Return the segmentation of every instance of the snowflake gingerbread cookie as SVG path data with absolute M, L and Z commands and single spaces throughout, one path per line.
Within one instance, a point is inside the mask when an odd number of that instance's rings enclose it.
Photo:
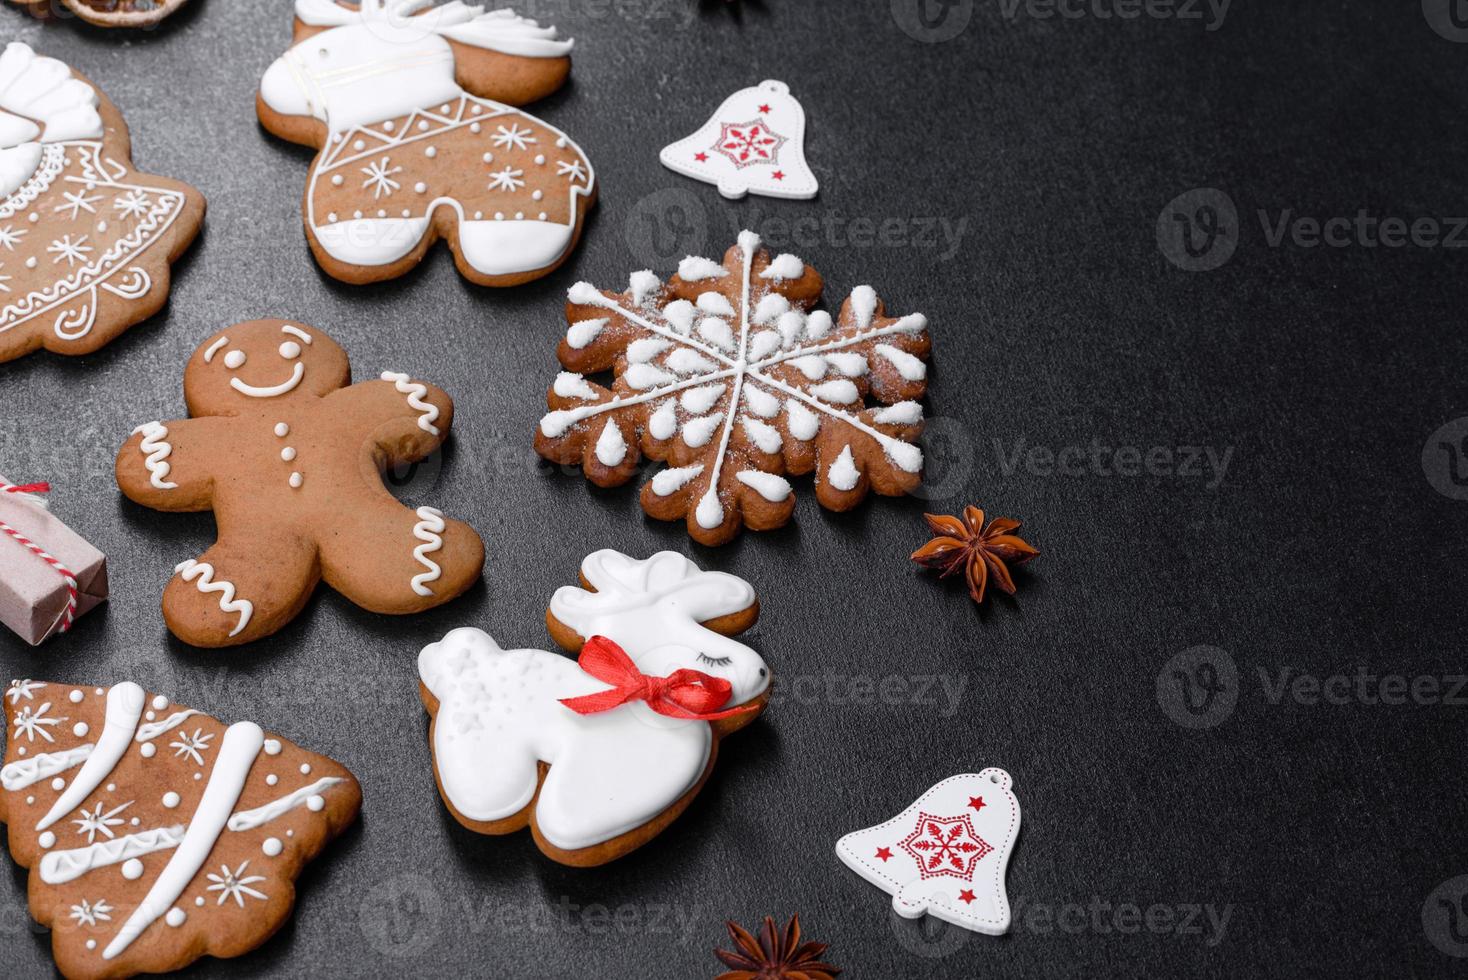
M 846 835 L 835 845 L 838 858 L 856 873 L 892 896 L 893 909 L 904 918 L 917 918 L 926 913 L 944 921 L 984 934 L 999 935 L 1009 930 L 1010 910 L 1005 888 L 1005 872 L 1020 825 L 1020 807 L 1012 791 L 1012 777 L 1002 769 L 988 768 L 981 772 L 954 776 L 934 786 L 898 816 L 880 825 Z
M 3 694 L 7 746 L 0 776 L 0 822 L 7 823 L 10 851 L 19 864 L 29 868 L 29 909 L 51 931 L 56 967 L 71 980 L 115 978 L 180 969 L 202 956 L 238 957 L 267 940 L 291 913 L 296 876 L 358 813 L 362 792 L 353 774 L 331 759 L 307 751 L 251 722 L 224 723 L 128 682 L 108 688 L 26 680 L 12 682 Z
M 512 107 L 545 97 L 561 86 L 569 73 L 572 42 L 510 11 L 431 0 L 296 0 L 294 46 L 270 67 L 261 82 L 257 106 L 262 125 L 282 138 L 319 148 L 304 196 L 306 234 L 317 260 L 333 277 L 357 284 L 391 279 L 414 267 L 438 238 L 447 240 L 463 276 L 481 285 L 510 287 L 550 273 L 573 251 L 598 188 L 587 157 L 564 133 Z
M 702 571 L 684 556 L 665 551 L 641 562 L 610 549 L 587 556 L 581 567 L 582 587 L 564 587 L 554 594 L 546 618 L 552 636 L 565 650 L 582 650 L 579 662 L 537 649 L 505 650 L 480 629 L 460 628 L 423 650 L 419 658 L 420 694 L 433 719 L 430 738 L 440 793 L 457 821 L 484 834 L 508 834 L 529 826 L 542 853 L 573 867 L 599 865 L 626 854 L 662 831 L 687 807 L 712 772 L 720 739 L 754 721 L 768 700 L 771 677 L 755 651 L 731 637 L 752 625 L 759 612 L 754 590 L 747 582 L 725 573 Z
M 602 487 L 621 485 L 635 476 L 642 455 L 670 464 L 643 487 L 641 501 L 648 515 L 663 520 L 685 519 L 691 537 L 707 546 L 726 543 L 744 526 L 763 531 L 787 523 L 796 503 L 787 476 L 816 471 L 816 497 L 826 508 L 841 511 L 855 507 L 867 494 L 902 495 L 921 482 L 922 451 L 913 443 L 921 433 L 930 341 L 922 314 L 890 317 L 871 286 L 856 286 L 836 317 L 814 307 L 822 293 L 822 277 L 793 254 L 768 255 L 756 234 L 745 230 L 721 262 L 689 256 L 667 284 L 647 271 L 634 273 L 625 293 L 602 292 L 584 281 L 570 288 L 566 314 L 571 326 L 557 353 L 565 370 L 555 381 L 534 439 L 537 452 L 556 463 L 581 465 L 587 478 Z M 584 376 L 610 370 L 617 376 L 609 389 Z
M 673 171 L 717 186 L 724 198 L 739 199 L 748 193 L 775 198 L 812 199 L 818 191 L 818 182 L 804 157 L 805 113 L 784 82 L 769 80 L 731 95 L 697 132 L 662 149 L 659 160 Z
M 425 459 L 448 438 L 454 407 L 447 394 L 404 373 L 384 372 L 379 379 L 353 385 L 346 352 L 321 331 L 285 320 L 260 320 L 235 325 L 211 337 L 192 355 L 184 374 L 185 396 L 191 419 L 140 425 L 116 456 L 117 485 L 133 502 L 172 513 L 214 510 L 219 532 L 218 542 L 200 557 L 179 563 L 163 597 L 163 615 L 174 635 L 195 646 L 218 647 L 244 643 L 275 633 L 298 614 L 321 579 L 359 606 L 378 613 L 403 614 L 423 611 L 458 597 L 479 578 L 485 556 L 481 539 L 468 525 L 449 519 L 432 507 L 407 508 L 381 483 L 383 470 Z
M 0 54 L 0 363 L 42 348 L 63 355 L 91 354 L 161 308 L 170 290 L 170 266 L 192 242 L 204 217 L 205 203 L 198 191 L 183 183 L 140 173 L 132 165 L 129 132 L 119 111 L 98 88 L 56 59 L 39 56 L 27 45 L 13 41 Z

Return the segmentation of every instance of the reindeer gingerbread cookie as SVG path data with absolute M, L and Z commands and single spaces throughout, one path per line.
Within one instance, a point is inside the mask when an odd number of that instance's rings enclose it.
M 486 286 L 513 286 L 548 274 L 563 262 L 579 241 L 585 214 L 596 200 L 597 186 L 589 160 L 563 132 L 511 107 L 543 98 L 562 86 L 569 73 L 572 41 L 511 12 L 436 0 L 295 0 L 294 45 L 268 69 L 261 83 L 256 107 L 264 128 L 285 139 L 318 148 L 304 195 L 306 236 L 320 265 L 335 278 L 354 283 L 377 282 L 402 275 L 420 262 L 435 240 L 446 239 L 465 278 Z
M 415 613 L 457 598 L 479 578 L 485 556 L 481 540 L 471 528 L 431 507 L 407 508 L 386 491 L 380 476 L 386 468 L 425 459 L 446 440 L 453 421 L 453 404 L 444 392 L 401 373 L 384 372 L 379 379 L 352 385 L 347 353 L 320 330 L 278 319 L 239 323 L 213 336 L 194 353 L 185 370 L 184 391 L 190 419 L 140 425 L 117 455 L 115 478 L 129 499 L 157 510 L 179 512 L 213 511 L 218 525 L 218 542 L 200 557 L 179 563 L 163 597 L 163 616 L 175 636 L 198 647 L 221 647 L 245 643 L 277 632 L 299 613 L 320 580 L 369 611 L 391 614 Z
M 58 354 L 75 356 L 93 353 L 163 307 L 170 290 L 170 268 L 193 240 L 206 212 L 204 198 L 189 185 L 139 172 L 132 163 L 129 131 L 119 111 L 95 86 L 58 60 L 37 55 L 28 45 L 14 41 L 0 53 L 0 363 L 42 348 Z
M 505 650 L 480 629 L 460 628 L 423 650 L 419 657 L 420 695 L 434 720 L 429 733 L 440 792 L 453 815 L 465 827 L 484 834 L 507 834 L 529 826 L 540 850 L 563 865 L 596 866 L 626 854 L 661 832 L 689 805 L 713 770 L 720 739 L 754 721 L 768 701 L 771 677 L 760 655 L 731 637 L 752 626 L 759 613 L 754 588 L 734 575 L 703 571 L 682 555 L 664 551 L 643 562 L 606 549 L 583 560 L 580 587 L 563 587 L 554 594 L 546 618 L 551 635 L 564 649 L 581 651 L 579 662 L 537 649 Z

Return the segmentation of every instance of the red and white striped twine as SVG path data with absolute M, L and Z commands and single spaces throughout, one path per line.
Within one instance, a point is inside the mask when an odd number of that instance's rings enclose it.
M 75 575 L 59 561 L 17 530 L 0 520 L 0 529 L 54 568 L 64 578 L 68 591 L 68 602 L 64 617 L 64 621 L 58 632 L 63 633 L 69 630 L 74 621 L 78 600 L 78 588 Z M 0 493 L 44 493 L 50 490 L 49 484 L 41 483 L 22 485 L 14 485 L 0 481 Z

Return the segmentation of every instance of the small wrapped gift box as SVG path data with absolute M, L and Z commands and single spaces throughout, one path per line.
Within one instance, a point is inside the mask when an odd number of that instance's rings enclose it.
M 73 621 L 109 597 L 105 556 L 52 514 L 39 494 L 48 489 L 44 484 L 16 486 L 0 475 L 0 622 L 34 646 L 56 633 L 68 631 Z

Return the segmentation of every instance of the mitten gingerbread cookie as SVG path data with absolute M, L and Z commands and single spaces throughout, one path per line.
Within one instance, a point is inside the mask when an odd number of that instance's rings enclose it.
M 454 0 L 438 7 L 433 0 L 296 0 L 294 46 L 272 65 L 262 80 L 256 108 L 264 127 L 280 137 L 320 149 L 311 169 L 304 200 L 305 231 L 317 260 L 333 277 L 358 284 L 399 277 L 418 263 L 438 238 L 447 240 L 463 276 L 484 286 L 512 286 L 551 273 L 575 247 L 597 189 L 590 162 L 563 132 L 511 107 L 547 96 L 563 84 L 569 72 L 572 42 L 508 10 L 489 11 Z
M 537 453 L 561 465 L 580 465 L 588 479 L 604 488 L 624 484 L 639 472 L 642 455 L 670 464 L 644 485 L 640 499 L 647 515 L 664 520 L 684 519 L 691 537 L 707 546 L 726 543 L 745 526 L 758 531 L 785 525 L 795 508 L 793 489 L 784 476 L 816 472 L 816 499 L 829 510 L 846 511 L 861 502 L 869 491 L 896 496 L 915 490 L 921 479 L 923 452 L 913 443 L 922 431 L 929 339 L 924 315 L 889 316 L 872 286 L 855 287 L 836 318 L 815 308 L 823 287 L 821 275 L 792 254 L 769 256 L 754 233 L 745 230 L 720 262 L 690 255 L 666 285 L 648 271 L 632 273 L 628 289 L 620 294 L 577 282 L 568 293 L 567 316 L 571 325 L 557 352 L 563 371 L 548 394 L 549 409 L 534 434 Z M 583 374 L 615 371 L 610 389 L 584 378 Z
M 430 738 L 440 792 L 458 822 L 484 834 L 508 834 L 529 825 L 539 849 L 558 862 L 575 866 L 598 866 L 634 850 L 663 830 L 687 807 L 712 772 L 720 739 L 755 720 L 769 698 L 770 676 L 759 654 L 730 637 L 750 627 L 759 614 L 755 592 L 747 582 L 726 573 L 703 571 L 681 555 L 664 551 L 643 562 L 606 549 L 584 559 L 581 586 L 558 589 L 546 616 L 551 635 L 564 649 L 581 651 L 580 663 L 537 649 L 505 650 L 480 629 L 458 629 L 423 650 L 419 659 L 420 693 L 433 719 Z
M 268 940 L 291 914 L 298 874 L 358 815 L 361 788 L 347 769 L 246 721 L 228 725 L 127 682 L 108 688 L 25 680 L 12 682 L 3 695 L 8 743 L 0 779 L 0 820 L 7 824 L 11 855 L 29 874 L 29 909 L 50 932 L 57 967 L 68 979 L 100 980 L 181 969 L 204 955 L 233 958 Z
M 186 184 L 137 172 L 130 159 L 130 135 L 119 111 L 96 87 L 56 59 L 39 56 L 25 43 L 9 43 L 0 56 L 0 363 L 41 348 L 69 356 L 92 353 L 162 307 L 170 289 L 170 266 L 194 239 L 206 209 L 201 194 Z
M 321 579 L 366 610 L 394 614 L 419 612 L 458 597 L 480 577 L 484 555 L 482 541 L 471 528 L 427 506 L 409 510 L 386 490 L 380 476 L 387 468 L 425 459 L 448 438 L 454 407 L 446 393 L 400 373 L 384 372 L 378 380 L 351 385 L 347 353 L 320 330 L 285 321 L 263 320 L 238 324 L 213 336 L 192 355 L 185 372 L 184 393 L 191 419 L 141 425 L 117 455 L 117 485 L 132 501 L 161 511 L 215 511 L 219 541 L 198 559 L 181 562 L 163 597 L 164 620 L 178 637 L 196 646 L 219 647 L 245 643 L 274 633 L 296 617 Z
M 157 24 L 183 6 L 186 0 L 11 0 L 16 4 L 26 7 L 33 16 L 44 19 L 54 16 L 65 16 L 63 10 L 89 23 L 104 27 L 145 28 Z

